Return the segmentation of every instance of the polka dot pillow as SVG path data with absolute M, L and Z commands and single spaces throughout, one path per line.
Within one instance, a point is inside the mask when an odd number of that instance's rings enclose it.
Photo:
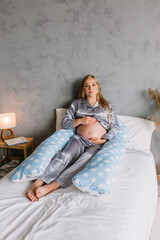
M 109 141 L 106 142 L 103 146 L 98 152 L 86 166 L 83 170 L 78 173 L 72 180 L 73 184 L 78 188 L 84 192 L 87 192 L 93 195 L 99 195 L 110 194 L 114 183 L 115 178 L 117 174 L 119 167 L 122 162 L 123 161 L 126 149 L 127 139 L 127 132 L 124 124 L 118 119 L 120 129 L 118 134 L 113 138 Z
M 62 130 L 62 129 L 57 131 L 41 143 L 30 156 L 25 159 L 16 169 L 13 174 L 12 173 L 11 179 L 13 182 L 17 182 L 37 179 L 43 172 L 53 157 L 66 145 L 70 138 L 74 135 L 74 131 L 72 130 Z

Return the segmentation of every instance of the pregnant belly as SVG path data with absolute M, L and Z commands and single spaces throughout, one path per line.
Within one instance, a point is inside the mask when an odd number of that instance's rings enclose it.
M 78 134 L 83 137 L 88 139 L 91 138 L 95 137 L 97 138 L 101 138 L 105 133 L 106 135 L 106 130 L 104 129 L 100 123 L 97 122 L 91 125 L 81 125 L 77 127 L 77 134 Z

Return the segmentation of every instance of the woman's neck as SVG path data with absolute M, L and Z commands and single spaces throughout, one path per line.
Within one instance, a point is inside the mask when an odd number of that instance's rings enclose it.
M 97 99 L 95 98 L 87 98 L 87 99 L 92 106 L 94 106 L 97 101 Z

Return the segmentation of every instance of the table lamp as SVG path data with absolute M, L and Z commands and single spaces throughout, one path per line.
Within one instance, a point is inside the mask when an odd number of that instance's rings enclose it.
M 3 113 L 1 114 L 0 115 L 0 129 L 2 129 L 1 136 L 1 137 L 4 141 L 4 139 L 9 139 L 14 137 L 14 133 L 12 129 L 10 129 L 16 126 L 16 118 L 15 113 Z M 6 131 L 10 131 L 10 135 L 5 136 Z

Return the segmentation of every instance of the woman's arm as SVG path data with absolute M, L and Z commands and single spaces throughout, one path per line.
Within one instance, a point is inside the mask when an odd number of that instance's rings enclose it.
M 65 115 L 62 120 L 61 125 L 62 129 L 72 129 L 74 128 L 73 124 L 74 126 L 75 116 L 77 105 L 77 104 L 76 100 L 74 100 L 68 109 Z
M 110 108 L 111 112 L 110 119 L 110 123 L 108 132 L 104 135 L 103 134 L 102 139 L 107 139 L 109 140 L 115 136 L 116 136 L 116 135 L 119 131 L 119 126 L 117 118 L 113 108 L 111 104 L 109 103 Z
M 82 124 L 83 125 L 90 125 L 96 122 L 97 120 L 94 118 L 87 116 L 82 118 L 76 119 L 75 118 L 75 114 L 78 109 L 78 107 L 77 100 L 74 100 L 67 111 L 67 112 L 63 119 L 62 118 L 62 122 L 61 125 L 63 129 L 72 129 Z

